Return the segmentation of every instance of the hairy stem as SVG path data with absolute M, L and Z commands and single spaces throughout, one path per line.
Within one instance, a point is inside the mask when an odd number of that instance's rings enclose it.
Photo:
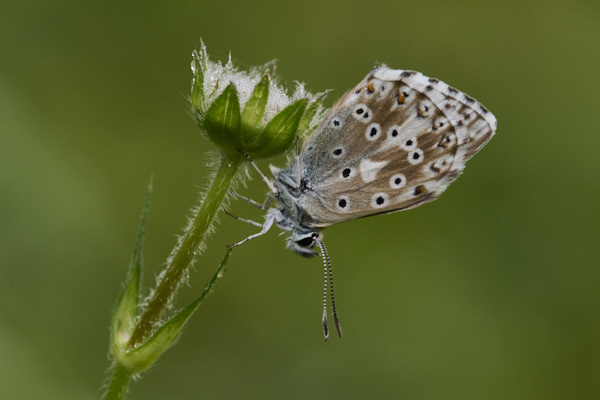
M 215 217 L 222 204 L 225 197 L 243 160 L 241 156 L 233 158 L 222 155 L 218 169 L 200 206 L 178 243 L 170 258 L 166 269 L 151 298 L 143 311 L 140 319 L 135 328 L 129 341 L 129 345 L 134 348 L 140 345 L 152 334 L 155 327 L 173 299 L 179 287 L 185 272 L 193 261 L 196 252 L 209 233 Z
M 122 365 L 117 363 L 114 367 L 107 391 L 103 398 L 106 400 L 119 400 L 124 399 L 126 394 L 129 383 L 132 377 L 131 373 Z

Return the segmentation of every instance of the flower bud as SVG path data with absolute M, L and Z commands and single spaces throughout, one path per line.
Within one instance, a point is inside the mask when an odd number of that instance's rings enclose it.
M 304 90 L 302 84 L 297 84 L 296 90 L 292 96 L 288 96 L 285 90 L 274 83 L 271 75 L 274 67 L 273 62 L 262 68 L 255 68 L 248 71 L 237 71 L 230 60 L 224 65 L 210 61 L 203 43 L 201 49 L 193 53 L 192 69 L 193 73 L 191 100 L 194 115 L 204 135 L 221 149 L 228 157 L 239 157 L 239 149 L 254 159 L 269 158 L 286 152 L 293 144 L 297 135 L 303 136 L 312 131 L 325 114 L 322 103 L 325 94 L 312 95 Z

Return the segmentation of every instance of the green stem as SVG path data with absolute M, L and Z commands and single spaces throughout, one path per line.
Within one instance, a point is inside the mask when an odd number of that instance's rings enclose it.
M 117 363 L 114 367 L 113 373 L 111 377 L 107 391 L 104 396 L 104 400 L 119 400 L 124 399 L 126 394 L 129 383 L 132 377 L 131 373 L 123 366 Z
M 222 155 L 219 167 L 201 204 L 192 221 L 188 226 L 169 260 L 167 268 L 142 314 L 140 319 L 135 328 L 129 341 L 130 348 L 135 348 L 145 341 L 153 332 L 163 313 L 169 306 L 182 280 L 184 273 L 193 261 L 196 251 L 208 235 L 217 212 L 220 208 L 238 170 L 243 160 L 241 153 L 238 157 L 233 158 Z

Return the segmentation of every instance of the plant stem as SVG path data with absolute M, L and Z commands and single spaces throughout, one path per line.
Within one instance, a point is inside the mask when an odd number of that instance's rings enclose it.
M 220 208 L 227 193 L 230 188 L 244 158 L 240 155 L 235 158 L 222 155 L 218 169 L 202 202 L 191 222 L 180 239 L 171 257 L 167 267 L 151 298 L 148 302 L 135 328 L 129 341 L 130 348 L 135 348 L 145 341 L 153 332 L 154 328 L 169 305 L 182 281 L 182 276 L 192 262 L 196 252 L 210 232 L 211 227 L 217 212 Z
M 131 373 L 126 369 L 123 365 L 116 363 L 114 367 L 113 373 L 111 377 L 107 391 L 102 399 L 107 400 L 119 400 L 124 399 L 126 394 L 129 383 L 132 377 Z

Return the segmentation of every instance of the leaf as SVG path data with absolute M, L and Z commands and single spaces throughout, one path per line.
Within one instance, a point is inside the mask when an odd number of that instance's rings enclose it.
M 264 75 L 260 82 L 255 87 L 245 106 L 241 116 L 242 140 L 243 144 L 249 144 L 256 140 L 262 129 L 262 125 L 268 100 L 269 92 L 269 75 Z
M 206 298 L 213 290 L 217 280 L 223 276 L 226 269 L 227 261 L 232 249 L 228 248 L 223 259 L 213 277 L 206 287 L 203 292 L 196 300 L 186 307 L 178 312 L 160 327 L 147 341 L 137 348 L 129 351 L 118 354 L 118 359 L 119 363 L 127 367 L 128 370 L 135 374 L 143 371 L 150 367 L 177 339 L 186 323 Z
M 308 99 L 301 99 L 290 105 L 273 117 L 265 127 L 259 141 L 249 153 L 254 158 L 266 158 L 280 154 L 286 151 L 292 145 L 303 114 L 307 106 Z
M 147 217 L 149 210 L 153 187 L 151 180 L 148 187 L 144 206 L 142 212 L 141 220 L 131 260 L 129 266 L 124 288 L 120 295 L 113 313 L 111 328 L 111 346 L 113 355 L 121 351 L 127 343 L 134 327 L 134 321 L 138 313 L 138 306 L 140 298 L 140 285 L 142 266 L 142 253 Z
M 236 154 L 236 148 L 239 148 L 241 144 L 241 136 L 240 132 L 241 120 L 239 100 L 236 88 L 234 84 L 230 83 L 209 108 L 206 113 L 203 123 L 203 127 L 205 132 L 212 141 L 228 153 Z
M 195 51 L 191 54 L 193 58 L 192 63 L 192 68 L 193 74 L 191 96 L 191 102 L 194 110 L 197 117 L 202 115 L 205 111 L 204 74 L 207 68 L 208 56 L 206 52 L 206 48 L 202 41 L 200 51 Z

